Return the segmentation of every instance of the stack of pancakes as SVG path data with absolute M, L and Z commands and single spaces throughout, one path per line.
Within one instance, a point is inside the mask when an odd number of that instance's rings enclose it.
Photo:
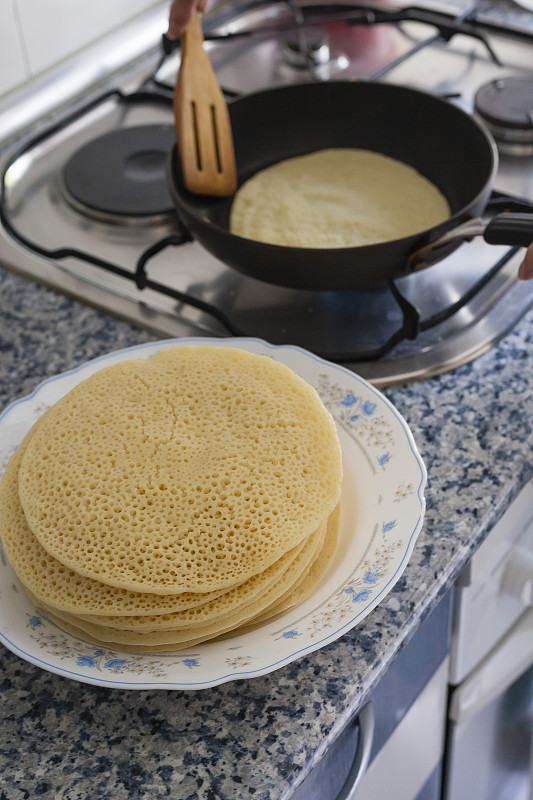
M 89 642 L 132 652 L 172 651 L 256 625 L 298 603 L 309 594 L 325 570 L 335 548 L 342 474 L 341 452 L 335 425 L 315 390 L 289 368 L 265 356 L 230 347 L 184 345 L 163 350 L 149 359 L 123 362 L 106 368 L 79 384 L 40 418 L 11 458 L 0 486 L 0 532 L 6 555 L 33 602 L 62 629 Z

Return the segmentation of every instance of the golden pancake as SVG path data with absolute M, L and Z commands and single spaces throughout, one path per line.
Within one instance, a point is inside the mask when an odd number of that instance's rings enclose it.
M 102 647 L 111 648 L 125 652 L 151 653 L 160 652 L 172 652 L 216 639 L 238 635 L 257 628 L 256 623 L 279 613 L 279 603 L 275 600 L 268 605 L 278 590 L 273 589 L 266 593 L 263 599 L 254 603 L 230 619 L 222 620 L 219 625 L 207 625 L 174 634 L 168 630 L 163 633 L 138 632 L 138 636 L 130 631 L 124 631 L 89 624 L 48 608 L 28 592 L 30 598 L 52 622 L 67 633 Z M 298 603 L 310 592 L 324 572 L 335 548 L 339 516 L 337 508 L 329 518 L 326 531 L 315 550 L 310 569 L 306 568 L 293 584 L 292 590 L 298 593 Z M 287 578 L 279 583 L 281 589 L 289 582 Z M 263 606 L 266 610 L 265 614 L 257 612 Z
M 309 550 L 314 557 L 321 548 L 326 529 L 325 524 L 318 539 L 313 539 L 313 535 L 306 544 L 308 552 L 304 554 L 305 545 L 298 563 L 299 569 L 288 570 L 273 587 L 269 589 L 258 599 L 222 619 L 196 626 L 170 630 L 157 628 L 153 630 L 120 629 L 93 624 L 63 612 L 50 610 L 28 592 L 31 599 L 48 614 L 59 627 L 65 622 L 79 630 L 81 636 L 88 634 L 94 640 L 101 642 L 111 641 L 117 646 L 124 644 L 131 646 L 142 645 L 143 647 L 167 645 L 174 646 L 186 646 L 213 638 L 223 632 L 236 629 L 241 624 L 253 618 L 270 605 L 291 586 L 300 578 L 301 572 L 307 573 L 309 566 Z
M 328 519 L 327 532 L 318 556 L 313 562 L 309 570 L 300 582 L 287 592 L 271 607 L 254 619 L 254 623 L 263 622 L 275 615 L 282 613 L 297 605 L 310 595 L 323 575 L 331 560 L 336 549 L 340 512 L 340 506 L 337 506 Z
M 230 231 L 239 236 L 261 242 L 291 247 L 322 248 L 358 247 L 408 237 L 438 225 L 451 216 L 449 204 L 443 194 L 427 179 L 407 164 L 373 151 L 351 148 L 323 150 L 282 161 L 255 174 L 239 188 L 232 204 L 230 216 Z
M 290 550 L 306 540 L 329 515 L 339 500 L 342 474 L 341 453 L 334 422 L 315 390 L 287 367 L 265 356 L 258 356 L 236 348 L 188 345 L 165 350 L 146 360 L 125 362 L 103 369 L 73 389 L 47 412 L 29 441 L 18 472 L 19 496 L 27 524 L 44 549 L 72 571 L 101 583 L 133 592 L 178 595 L 189 592 L 208 593 L 230 588 L 267 569 Z
M 269 568 L 230 590 L 203 595 L 190 593 L 178 596 L 135 593 L 109 586 L 77 574 L 65 567 L 44 550 L 27 525 L 18 496 L 17 470 L 35 426 L 34 425 L 10 460 L 0 484 L 0 534 L 6 555 L 22 583 L 41 603 L 57 612 L 62 611 L 93 623 L 117 627 L 149 628 L 160 627 L 174 628 L 178 625 L 198 624 L 214 615 L 218 619 L 257 597 L 272 585 L 291 565 L 304 546 L 305 542 L 285 554 Z M 101 614 L 102 607 L 108 614 Z M 143 623 L 141 614 L 147 619 Z M 96 608 L 99 613 L 91 613 Z M 155 614 L 158 622 L 154 624 Z
M 88 615 L 74 615 L 58 610 L 54 612 L 58 618 L 63 619 L 97 636 L 102 636 L 101 629 L 121 631 L 131 631 L 135 633 L 163 631 L 179 632 L 192 628 L 199 633 L 207 626 L 232 619 L 252 603 L 262 604 L 268 592 L 269 602 L 278 596 L 276 592 L 285 595 L 288 587 L 296 586 L 300 576 L 305 577 L 322 547 L 328 524 L 324 522 L 306 541 L 284 555 L 281 559 L 262 573 L 251 578 L 208 603 L 180 612 L 146 616 L 117 616 L 111 617 Z
M 176 595 L 157 595 L 150 593 L 137 593 L 112 587 L 78 574 L 67 568 L 44 550 L 27 525 L 18 494 L 18 469 L 28 441 L 39 423 L 35 424 L 10 459 L 0 484 L 0 534 L 6 555 L 22 583 L 50 607 L 76 614 L 89 612 L 104 615 L 141 615 L 175 613 L 206 603 L 223 594 L 224 590 L 203 594 L 190 592 Z
M 262 624 L 292 608 L 305 600 L 316 587 L 330 563 L 336 548 L 340 515 L 340 506 L 339 504 L 328 518 L 326 535 L 317 557 L 312 563 L 309 570 L 304 573 L 299 581 L 263 612 L 254 617 L 249 623 L 239 628 L 238 633 L 247 633 L 258 628 Z M 226 638 L 233 634 L 228 634 L 219 638 Z

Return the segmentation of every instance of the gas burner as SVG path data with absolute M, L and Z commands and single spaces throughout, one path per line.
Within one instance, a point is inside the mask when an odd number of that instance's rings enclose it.
M 166 174 L 166 162 L 175 140 L 175 129 L 169 125 L 145 125 L 114 130 L 85 144 L 67 161 L 62 174 L 64 195 L 68 203 L 85 216 L 108 223 L 129 226 L 145 226 L 168 220 L 174 213 L 174 207 L 167 187 Z
M 491 131 L 501 152 L 516 155 L 531 155 L 533 151 L 533 78 L 513 76 L 494 80 L 482 86 L 475 95 L 475 110 L 484 120 Z
M 313 29 L 300 28 L 295 32 L 285 38 L 281 45 L 281 60 L 278 66 L 279 73 L 285 77 L 297 78 L 299 75 L 305 78 L 312 76 L 326 78 L 345 69 L 349 66 L 349 62 L 344 54 L 334 54 L 331 49 L 329 38 L 324 32 Z
M 282 46 L 282 56 L 284 60 L 288 65 L 297 69 L 305 69 L 314 68 L 329 62 L 331 56 L 328 39 L 324 34 L 316 30 L 312 31 L 299 30 L 298 33 L 286 38 Z

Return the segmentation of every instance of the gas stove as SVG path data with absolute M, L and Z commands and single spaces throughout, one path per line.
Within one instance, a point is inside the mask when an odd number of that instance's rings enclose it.
M 268 284 L 239 274 L 207 253 L 180 225 L 166 186 L 165 166 L 174 138 L 172 96 L 180 49 L 154 31 L 164 21 L 161 15 L 133 35 L 127 28 L 112 40 L 86 53 L 82 70 L 79 58 L 15 94 L 0 112 L 2 193 L 0 199 L 0 263 L 23 276 L 126 319 L 160 336 L 254 336 L 278 344 L 293 343 L 347 366 L 380 387 L 423 379 L 455 368 L 482 355 L 504 336 L 533 304 L 533 283 L 518 282 L 516 275 L 523 252 L 474 238 L 436 265 L 381 288 L 361 292 L 296 290 Z M 290 2 L 220 4 L 204 17 L 206 48 L 227 98 L 286 83 L 362 79 L 410 86 L 442 97 L 484 118 L 499 147 L 499 166 L 489 210 L 533 208 L 533 32 L 488 17 L 478 8 L 408 7 L 352 4 L 300 5 Z M 95 81 L 95 64 L 102 65 L 103 46 L 115 58 L 109 73 Z M 93 76 L 84 87 L 82 74 Z

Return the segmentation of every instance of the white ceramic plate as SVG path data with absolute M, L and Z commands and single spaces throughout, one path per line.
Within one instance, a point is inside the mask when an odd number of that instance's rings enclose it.
M 315 387 L 336 421 L 343 453 L 344 474 L 338 547 L 329 568 L 310 599 L 252 632 L 168 654 L 133 655 L 96 647 L 66 634 L 34 609 L 0 549 L 0 640 L 14 653 L 39 667 L 82 682 L 132 689 L 200 689 L 228 681 L 266 674 L 334 641 L 360 622 L 391 590 L 406 566 L 423 522 L 426 471 L 408 426 L 399 413 L 380 392 L 354 373 L 298 348 L 289 346 L 276 347 L 255 339 L 198 339 L 170 340 L 133 347 L 95 359 L 70 372 L 46 380 L 32 394 L 11 404 L 0 417 L 0 474 L 4 470 L 8 460 L 36 419 L 75 385 L 103 367 L 125 360 L 147 358 L 163 348 L 190 343 L 236 346 L 283 362 Z

